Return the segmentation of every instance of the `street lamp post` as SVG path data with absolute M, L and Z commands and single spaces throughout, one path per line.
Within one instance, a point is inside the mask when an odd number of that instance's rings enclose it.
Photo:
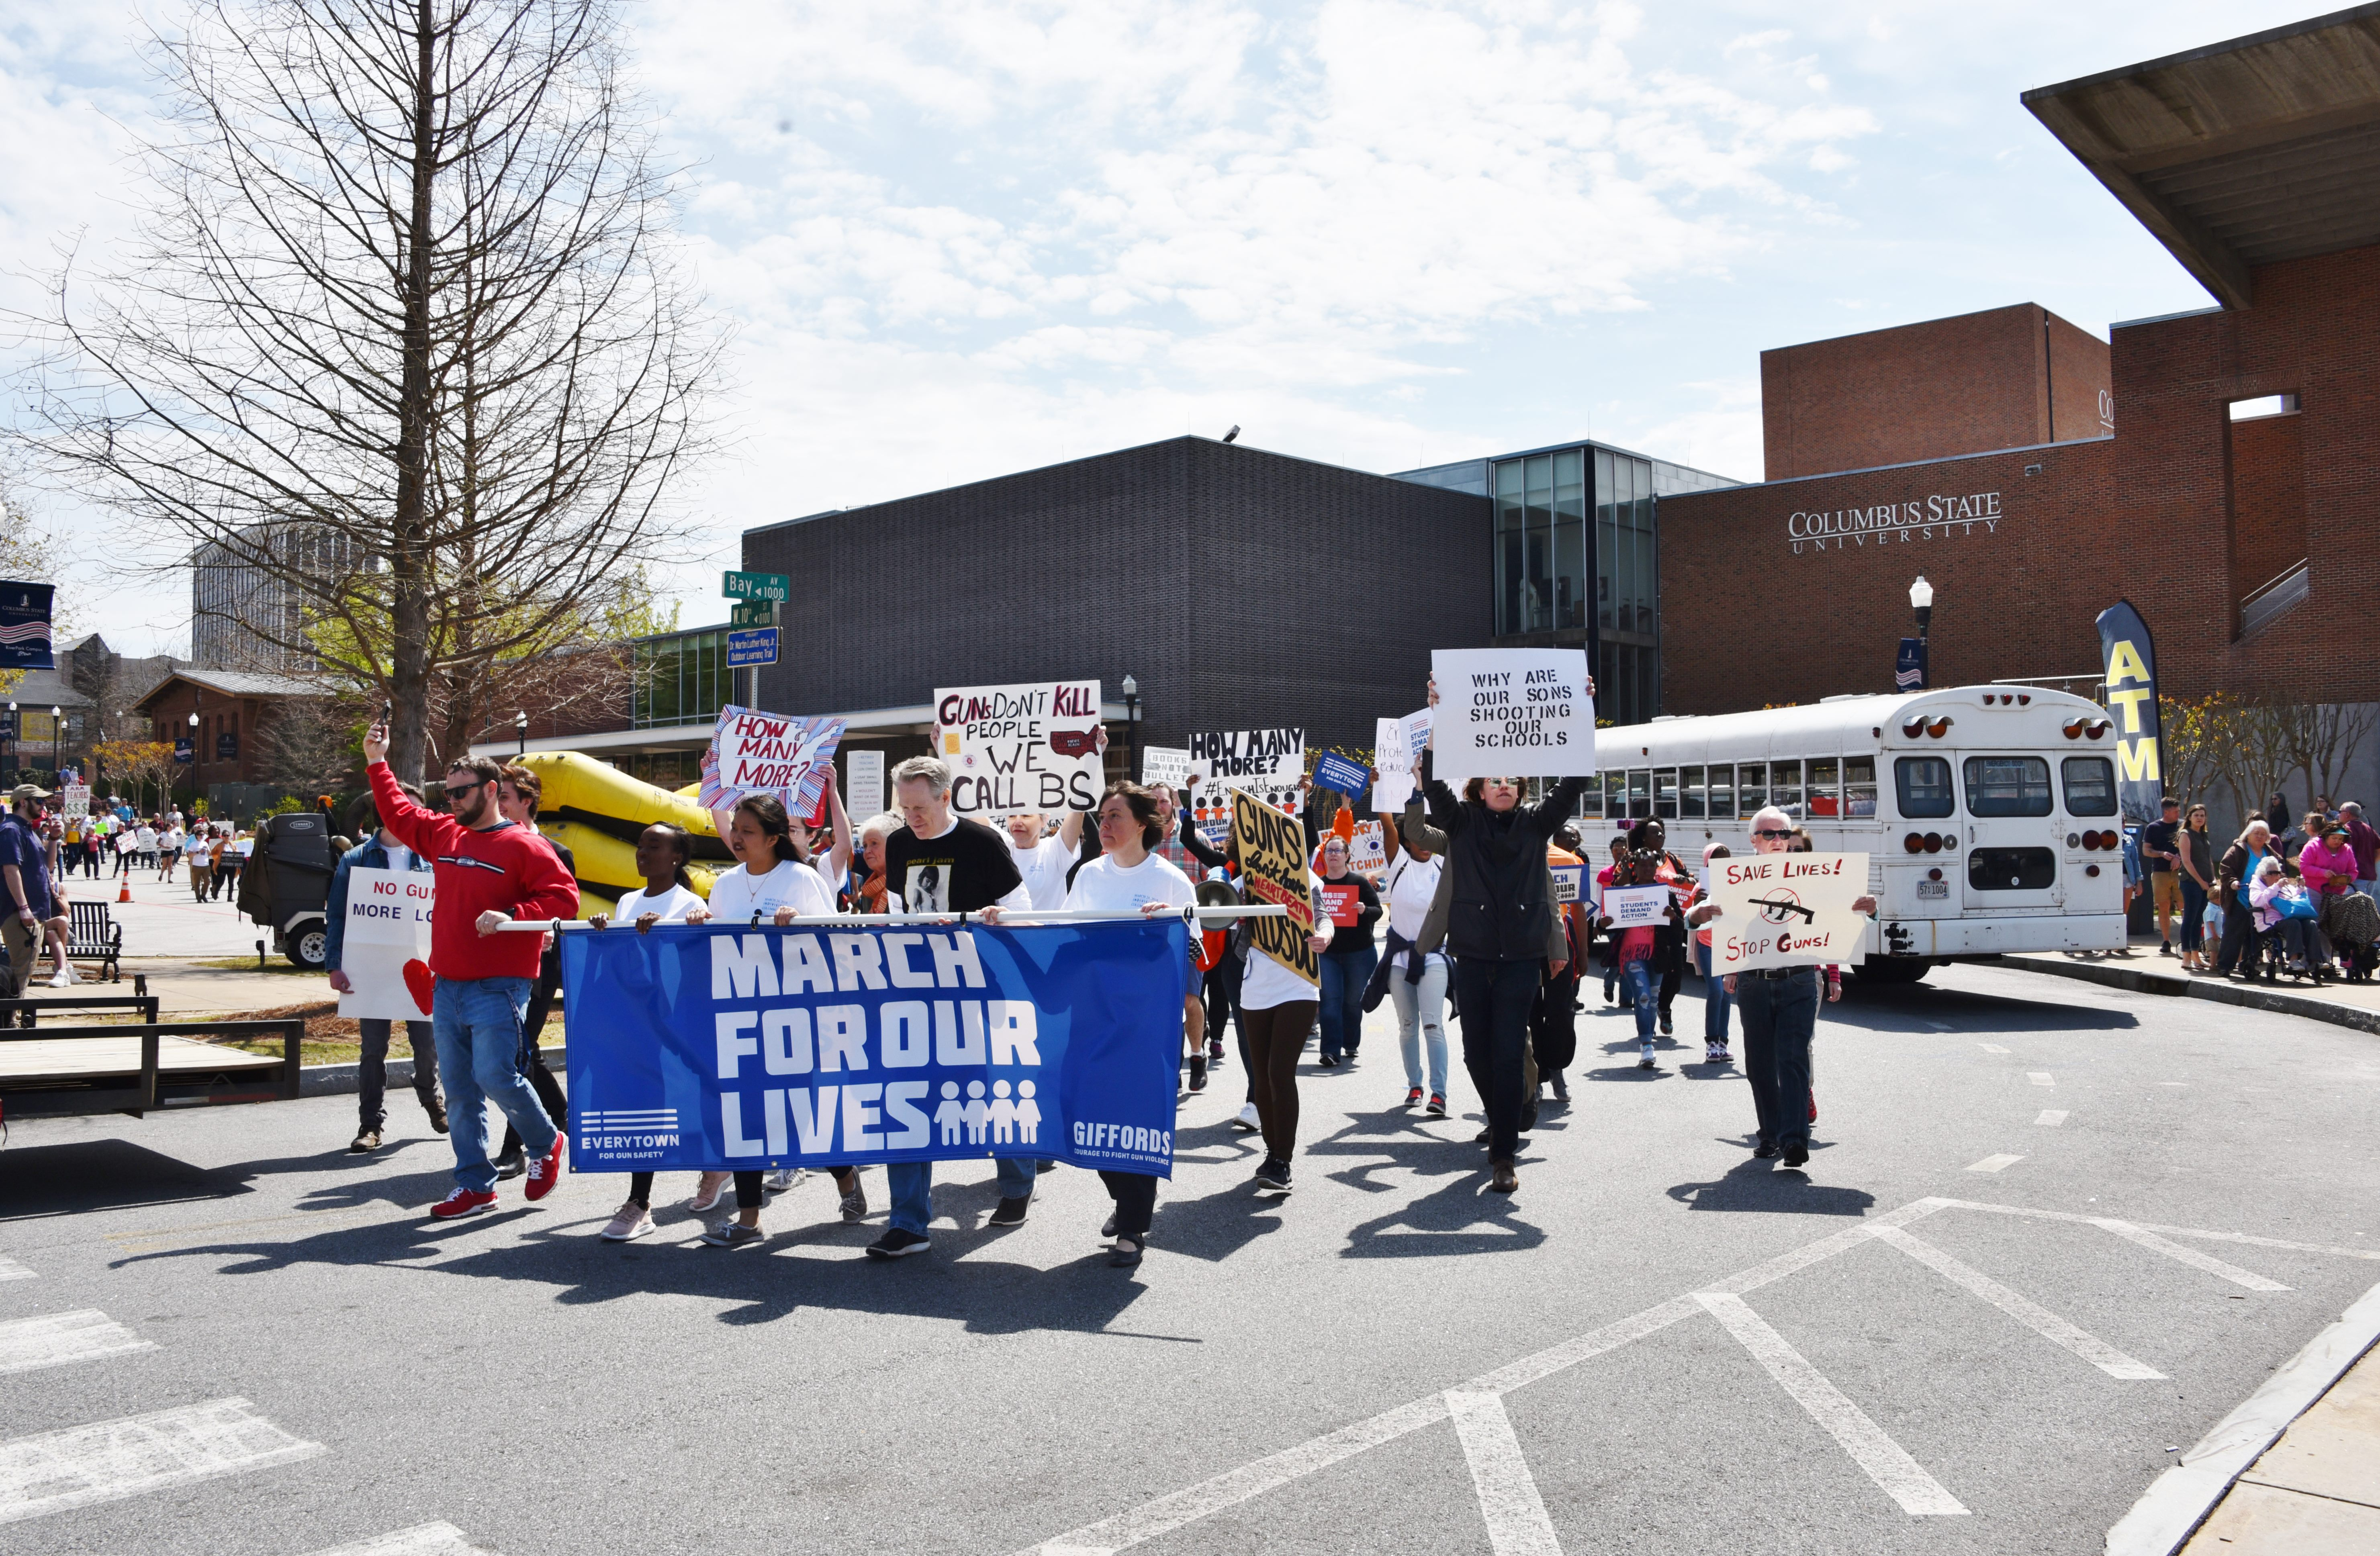
M 200 790 L 200 781 L 199 769 L 201 759 L 199 747 L 200 718 L 195 705 L 193 710 L 188 717 L 188 726 L 190 731 L 189 739 L 191 743 L 191 777 L 193 788 L 193 814 Z
M 528 719 L 525 711 L 516 711 L 513 723 L 516 735 L 516 754 L 525 755 L 527 733 L 528 726 Z
M 1136 754 L 1136 732 L 1139 715 L 1139 705 L 1136 680 L 1128 672 L 1122 683 L 1125 702 L 1127 718 L 1127 757 L 1126 780 L 1135 782 L 1138 780 Z
M 15 782 L 18 768 L 18 705 L 12 699 L 7 705 L 8 714 L 6 734 L 8 760 L 8 778 L 11 785 Z
M 1930 653 L 1928 642 L 1935 591 L 1927 580 L 1921 573 L 1908 590 L 1918 633 L 1917 690 L 1930 688 Z
M 53 784 L 62 790 L 62 737 L 63 730 L 61 706 L 54 705 L 51 710 L 53 724 Z

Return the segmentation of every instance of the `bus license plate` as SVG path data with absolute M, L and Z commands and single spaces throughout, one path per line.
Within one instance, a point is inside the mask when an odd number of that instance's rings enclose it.
M 1949 883 L 1945 881 L 1922 880 L 1916 883 L 1917 896 L 1919 899 L 1947 899 L 1949 893 Z

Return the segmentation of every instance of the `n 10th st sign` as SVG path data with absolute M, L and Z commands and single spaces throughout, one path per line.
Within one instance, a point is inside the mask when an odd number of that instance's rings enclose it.
M 790 599 L 789 578 L 786 574 L 730 570 L 722 574 L 722 593 L 724 597 L 734 600 L 764 600 L 783 603 Z
M 727 635 L 728 663 L 731 669 L 771 665 L 777 662 L 779 629 L 771 627 L 731 631 Z
M 768 626 L 774 624 L 775 602 L 765 600 L 739 600 L 731 605 L 730 626 L 740 627 Z

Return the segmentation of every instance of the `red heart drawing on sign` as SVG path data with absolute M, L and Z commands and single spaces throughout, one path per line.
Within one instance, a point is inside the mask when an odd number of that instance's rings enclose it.
M 402 973 L 406 985 L 419 1009 L 426 1015 L 431 1010 L 435 982 L 434 975 L 425 963 L 416 958 L 403 963 Z

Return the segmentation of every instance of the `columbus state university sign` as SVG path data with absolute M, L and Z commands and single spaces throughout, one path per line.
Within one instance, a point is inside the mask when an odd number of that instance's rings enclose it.
M 1901 543 L 1995 534 L 2005 514 L 1998 491 L 1962 494 L 1937 494 L 1870 507 L 1792 513 L 1787 520 L 1788 536 L 1793 553 L 1862 549 Z

